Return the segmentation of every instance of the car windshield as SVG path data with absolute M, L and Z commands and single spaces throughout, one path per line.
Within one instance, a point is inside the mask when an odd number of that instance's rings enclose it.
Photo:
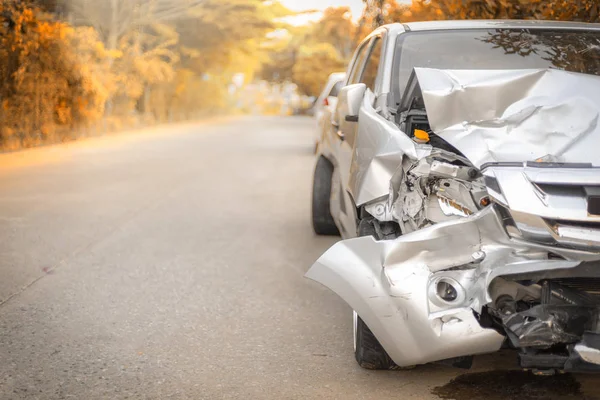
M 600 32 L 553 30 L 509 29 L 482 29 L 478 30 L 467 30 L 423 32 L 414 32 L 399 36 L 396 51 L 397 56 L 394 75 L 398 80 L 395 86 L 399 89 L 398 98 L 403 94 L 407 82 L 414 67 L 423 67 L 445 69 L 515 69 L 552 68 L 589 74 L 600 75 Z

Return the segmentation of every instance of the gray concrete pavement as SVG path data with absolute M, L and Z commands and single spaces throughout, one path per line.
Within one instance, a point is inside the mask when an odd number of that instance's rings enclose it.
M 375 372 L 359 369 L 352 357 L 351 310 L 330 291 L 302 277 L 310 265 L 336 238 L 315 237 L 309 219 L 311 177 L 313 165 L 311 119 L 276 117 L 183 125 L 0 156 L 0 399 L 204 398 L 208 399 L 437 399 L 433 390 L 465 372 L 431 364 L 406 372 Z M 595 378 L 579 378 L 579 383 L 557 398 L 594 398 Z M 479 357 L 471 374 L 511 364 L 512 354 Z M 482 374 L 480 381 L 485 389 L 507 377 Z M 557 389 L 542 386 L 536 393 L 553 399 Z M 496 398 L 482 390 L 460 398 Z M 437 393 L 452 399 L 451 390 Z

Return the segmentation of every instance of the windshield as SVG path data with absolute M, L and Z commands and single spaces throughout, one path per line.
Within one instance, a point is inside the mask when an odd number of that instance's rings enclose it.
M 483 29 L 479 30 L 468 30 L 421 32 L 416 32 L 400 35 L 397 43 L 394 76 L 399 80 L 395 86 L 399 89 L 398 98 L 402 95 L 413 68 L 422 67 L 445 69 L 521 69 L 552 68 L 589 74 L 600 75 L 600 32 L 552 30 L 507 29 Z

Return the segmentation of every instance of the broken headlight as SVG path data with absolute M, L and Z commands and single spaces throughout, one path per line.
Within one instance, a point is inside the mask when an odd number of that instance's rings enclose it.
M 440 209 L 447 216 L 455 216 L 466 217 L 473 214 L 485 206 L 489 205 L 489 198 L 484 186 L 476 182 L 469 182 L 453 179 L 442 179 L 437 182 L 435 186 L 435 193 L 437 197 Z

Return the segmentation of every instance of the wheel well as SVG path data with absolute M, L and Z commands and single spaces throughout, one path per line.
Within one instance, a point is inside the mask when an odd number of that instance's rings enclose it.
M 323 154 L 318 155 L 317 164 L 321 159 L 328 163 L 331 167 L 335 168 L 336 167 L 334 163 L 326 156 Z

